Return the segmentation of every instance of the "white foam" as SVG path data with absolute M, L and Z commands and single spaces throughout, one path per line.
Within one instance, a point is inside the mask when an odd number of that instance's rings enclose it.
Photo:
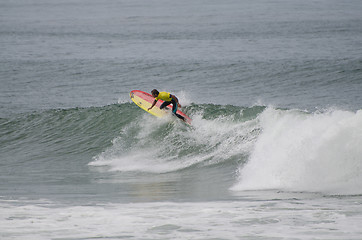
M 226 117 L 221 117 L 214 120 L 205 120 L 199 115 L 192 115 L 193 120 L 192 127 L 188 127 L 181 122 L 172 118 L 167 119 L 157 119 L 152 116 L 145 114 L 143 118 L 135 122 L 123 130 L 120 137 L 113 141 L 113 146 L 108 149 L 96 157 L 94 161 L 89 164 L 93 166 L 109 166 L 111 171 L 134 171 L 158 173 L 162 173 L 175 171 L 189 167 L 203 162 L 208 165 L 226 161 L 232 157 L 248 153 L 253 145 L 255 138 L 251 132 L 255 127 L 255 121 L 245 122 L 234 122 Z M 135 144 L 128 144 L 129 137 L 134 130 L 138 128 L 138 132 L 135 137 Z M 154 135 L 164 135 L 163 139 L 156 141 Z M 166 129 L 162 128 L 171 128 L 171 131 Z
M 188 92 L 181 90 L 183 91 L 180 91 L 176 93 L 178 95 L 176 95 L 179 100 L 179 101 L 182 106 L 182 107 L 190 105 L 192 102 L 191 98 Z
M 77 206 L 59 206 L 55 204 L 14 203 L 0 201 L 1 213 L 0 217 L 1 235 L 2 239 L 99 239 L 222 239 L 248 239 L 252 236 L 256 236 L 262 239 L 310 239 L 320 235 L 325 239 L 360 239 L 360 222 L 361 216 L 360 203 L 346 199 L 341 200 L 321 199 L 290 201 L 285 200 L 271 202 L 267 200 L 250 201 L 204 202 L 185 202 L 123 203 L 107 203 L 95 205 Z
M 286 111 L 267 108 L 259 117 L 260 124 L 263 129 L 254 146 L 247 164 L 240 167 L 240 181 L 231 189 L 235 190 L 266 189 L 280 189 L 310 191 L 318 191 L 341 194 L 362 194 L 362 111 L 354 112 L 335 110 L 324 113 L 307 114 L 297 111 Z

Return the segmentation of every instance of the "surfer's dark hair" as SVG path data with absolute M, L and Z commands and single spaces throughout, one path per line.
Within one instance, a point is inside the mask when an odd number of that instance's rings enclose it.
M 158 96 L 159 95 L 159 91 L 155 89 L 154 88 L 151 92 L 153 96 L 154 94 Z

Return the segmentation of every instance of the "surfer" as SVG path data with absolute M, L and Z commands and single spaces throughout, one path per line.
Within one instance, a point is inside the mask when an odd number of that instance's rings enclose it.
M 159 99 L 163 100 L 164 101 L 160 107 L 160 109 L 163 109 L 167 106 L 171 104 L 172 104 L 172 111 L 174 115 L 175 115 L 182 120 L 185 121 L 185 118 L 182 116 L 176 113 L 177 111 L 177 107 L 180 107 L 181 109 L 181 105 L 180 105 L 177 97 L 167 92 L 159 92 L 158 90 L 154 89 L 151 92 L 152 95 L 155 99 L 151 107 L 147 109 L 149 110 L 148 111 L 152 109 L 156 104 Z

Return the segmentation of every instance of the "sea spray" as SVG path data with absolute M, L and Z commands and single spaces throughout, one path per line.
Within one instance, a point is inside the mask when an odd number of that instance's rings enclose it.
M 162 173 L 184 170 L 193 166 L 207 166 L 232 161 L 240 162 L 245 160 L 258 134 L 258 127 L 256 124 L 256 117 L 260 110 L 259 106 L 253 110 L 246 108 L 231 106 L 224 106 L 207 104 L 205 105 L 191 105 L 186 110 L 190 112 L 193 120 L 192 126 L 187 126 L 176 119 L 170 118 L 162 119 L 158 119 L 146 113 L 139 111 L 139 117 L 122 129 L 120 136 L 114 139 L 112 146 L 96 156 L 90 164 L 92 166 L 108 166 L 111 171 L 132 171 Z
M 294 110 L 279 110 L 268 107 L 258 118 L 262 130 L 249 157 L 247 164 L 240 166 L 240 178 L 238 182 L 232 189 L 237 190 L 278 189 L 296 191 L 318 191 L 336 194 L 361 194 L 362 184 L 362 111 L 353 112 L 337 110 L 331 110 L 327 112 L 310 114 Z

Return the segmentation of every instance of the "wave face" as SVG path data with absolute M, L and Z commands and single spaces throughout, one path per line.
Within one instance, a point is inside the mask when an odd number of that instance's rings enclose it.
M 230 190 L 235 191 L 275 189 L 290 191 L 320 192 L 334 194 L 362 194 L 362 110 L 355 112 L 338 110 L 310 113 L 297 110 L 278 109 L 263 106 L 241 107 L 226 105 L 202 104 L 191 104 L 183 109 L 193 120 L 191 127 L 176 119 L 171 118 L 159 119 L 142 111 L 134 104 L 128 102 L 101 107 L 75 108 L 64 110 L 50 110 L 18 115 L 12 118 L 0 119 L 0 141 L 2 161 L 1 175 L 11 184 L 31 181 L 33 185 L 37 183 L 91 182 L 90 178 L 103 178 L 92 174 L 125 174 L 136 178 L 145 174 L 149 176 L 180 176 L 191 173 L 198 176 L 193 178 L 191 182 L 183 182 L 182 177 L 178 178 L 183 184 L 194 184 L 201 179 L 204 187 L 211 184 L 224 189 L 224 193 Z M 224 180 L 227 184 L 216 185 Z
M 195 167 L 206 167 L 214 164 L 223 169 L 228 163 L 237 163 L 237 170 L 239 177 L 231 189 L 236 191 L 241 190 L 278 189 L 290 191 L 315 191 L 334 194 L 361 194 L 362 174 L 362 129 L 362 111 L 353 112 L 337 110 L 331 110 L 324 112 L 309 113 L 297 110 L 285 110 L 257 106 L 248 108 L 214 105 L 191 105 L 186 110 L 193 118 L 193 127 L 188 127 L 177 121 L 155 119 L 147 114 L 128 123 L 122 130 L 120 136 L 114 139 L 112 146 L 95 157 L 90 166 L 108 166 L 110 171 L 134 171 L 158 173 L 173 172 Z
M 109 166 L 111 171 L 131 171 L 161 173 L 165 173 L 183 170 L 196 166 L 207 166 L 228 163 L 237 161 L 244 162 L 257 135 L 255 132 L 258 128 L 255 121 L 257 114 L 263 111 L 264 107 L 245 108 L 230 106 L 222 106 L 210 104 L 206 105 L 191 105 L 185 109 L 186 113 L 190 112 L 193 119 L 192 126 L 188 126 L 178 120 L 170 118 L 162 119 L 158 119 L 146 113 L 140 113 L 140 117 L 134 119 L 128 123 L 122 128 L 119 136 L 113 140 L 113 145 L 100 154 L 96 156 L 90 165 L 95 166 Z

